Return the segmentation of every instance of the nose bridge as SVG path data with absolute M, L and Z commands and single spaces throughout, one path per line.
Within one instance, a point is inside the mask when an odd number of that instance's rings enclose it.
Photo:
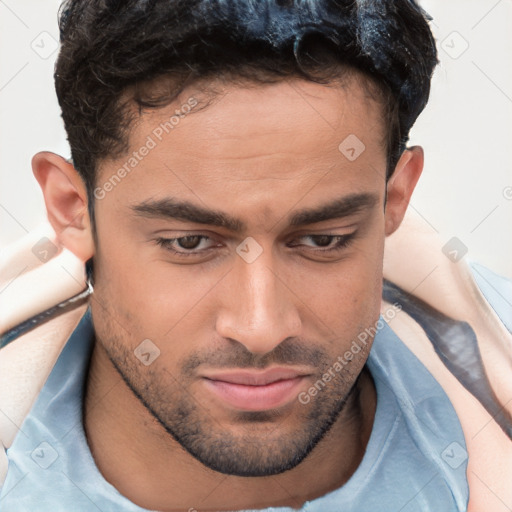
M 262 326 L 267 322 L 272 320 L 273 315 L 277 313 L 279 308 L 279 302 L 277 299 L 277 278 L 271 268 L 267 266 L 265 260 L 263 260 L 257 263 L 242 265 L 243 271 L 245 275 L 242 279 L 242 283 L 246 283 L 246 292 L 247 309 L 246 313 L 249 321 L 248 328 L 252 330 Z
M 221 336 L 233 339 L 243 344 L 250 352 L 263 354 L 270 351 L 287 338 L 299 335 L 300 325 L 300 317 L 293 300 L 277 273 L 273 264 L 271 255 L 262 255 L 254 261 L 248 263 L 241 258 L 236 262 L 235 267 L 230 273 L 229 300 L 227 306 L 220 313 L 217 324 L 218 331 Z

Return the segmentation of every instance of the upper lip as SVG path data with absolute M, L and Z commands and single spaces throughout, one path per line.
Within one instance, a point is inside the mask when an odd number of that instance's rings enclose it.
M 293 379 L 307 375 L 307 373 L 300 370 L 280 367 L 275 367 L 270 369 L 261 371 L 247 370 L 237 370 L 218 372 L 213 372 L 203 375 L 204 378 L 211 380 L 221 381 L 233 384 L 259 386 L 267 385 L 277 381 Z

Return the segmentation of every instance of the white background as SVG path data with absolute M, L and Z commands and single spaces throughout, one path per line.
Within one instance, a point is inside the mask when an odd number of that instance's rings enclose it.
M 484 264 L 499 273 L 512 277 L 512 113 L 512 69 L 510 62 L 512 51 L 512 0 L 425 0 L 421 3 L 433 17 L 432 27 L 438 43 L 440 63 L 435 74 L 430 102 L 411 133 L 411 144 L 423 145 L 426 155 L 425 170 L 410 205 L 446 241 L 455 236 L 469 248 L 468 257 Z M 52 77 L 58 39 L 57 9 L 60 2 L 56 0 L 0 0 L 0 248 L 17 239 L 38 225 L 46 217 L 41 193 L 31 171 L 30 159 L 37 151 L 48 150 L 70 157 L 55 95 Z

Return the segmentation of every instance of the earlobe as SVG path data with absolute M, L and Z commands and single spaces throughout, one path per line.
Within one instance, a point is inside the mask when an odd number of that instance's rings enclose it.
M 386 236 L 391 235 L 400 225 L 403 219 L 411 197 L 423 169 L 424 156 L 423 155 L 423 149 L 419 146 L 415 146 L 405 150 L 396 166 L 394 173 L 390 178 L 387 185 L 387 197 L 385 215 L 385 228 Z
M 35 155 L 32 160 L 33 173 L 42 189 L 46 206 L 48 219 L 56 233 L 60 244 L 72 252 L 84 262 L 94 254 L 94 245 L 87 204 L 87 194 L 85 185 L 73 165 L 60 156 L 49 152 L 40 152 Z

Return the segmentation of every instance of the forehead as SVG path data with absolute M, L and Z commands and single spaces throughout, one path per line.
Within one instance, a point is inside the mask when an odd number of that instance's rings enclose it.
M 189 87 L 169 106 L 143 112 L 131 130 L 129 152 L 113 161 L 103 162 L 100 168 L 99 181 L 100 186 L 121 168 L 125 169 L 122 187 L 116 186 L 109 198 L 121 201 L 161 196 L 172 191 L 172 195 L 196 196 L 222 202 L 224 193 L 229 190 L 232 196 L 250 196 L 255 200 L 273 193 L 292 195 L 302 193 L 315 184 L 326 189 L 335 184 L 344 184 L 347 193 L 379 189 L 384 182 L 386 155 L 382 107 L 354 75 L 338 86 L 328 86 L 298 79 L 283 81 L 272 84 L 244 86 L 231 84 L 215 84 L 215 93 L 211 94 L 205 87 Z M 269 204 L 262 204 L 262 209 L 270 210 Z

